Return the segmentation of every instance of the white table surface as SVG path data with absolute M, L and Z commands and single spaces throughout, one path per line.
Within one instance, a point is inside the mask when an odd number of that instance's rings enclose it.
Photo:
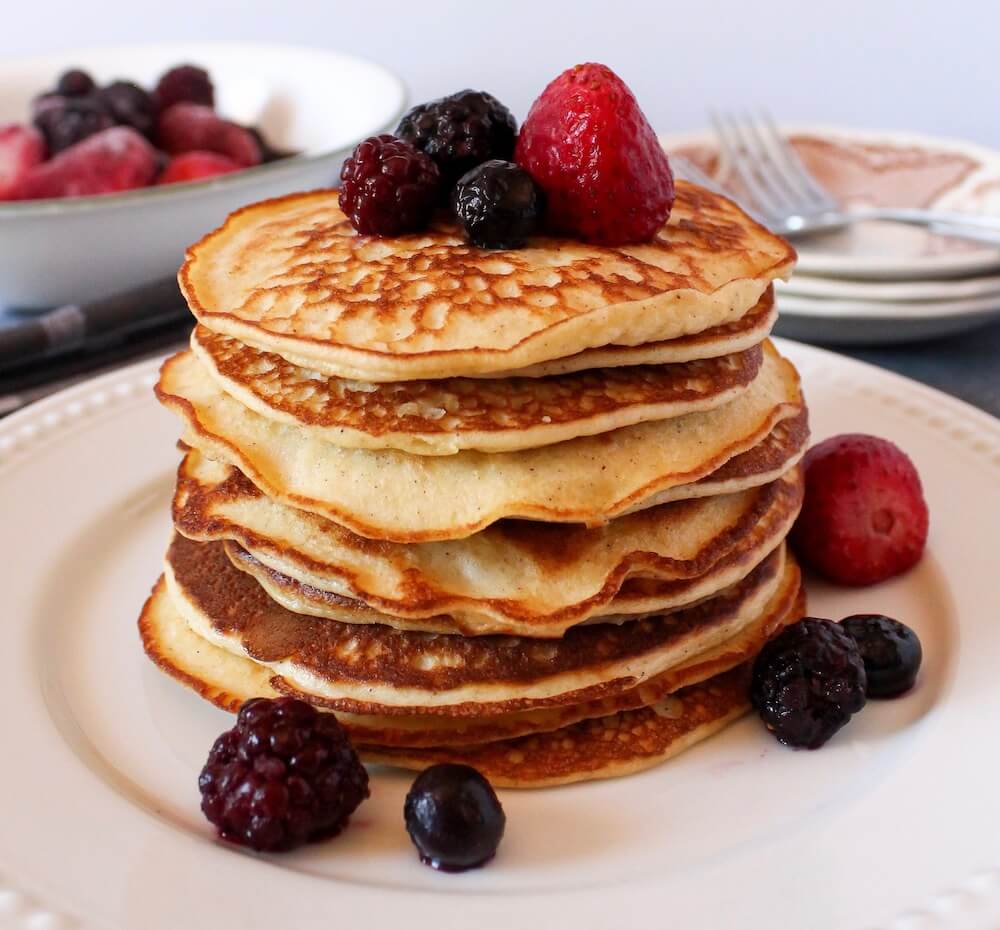
M 1000 147 L 1000 70 L 996 52 L 1000 36 L 1000 5 L 993 0 L 844 0 L 832 4 L 815 0 L 476 0 L 280 0 L 170 0 L 169 4 L 136 0 L 50 0 L 44 3 L 3 2 L 0 57 L 100 44 L 190 38 L 270 39 L 332 47 L 377 59 L 396 69 L 408 82 L 417 101 L 471 86 L 491 91 L 522 117 L 548 79 L 581 59 L 604 61 L 632 85 L 655 127 L 664 132 L 700 127 L 706 106 L 769 105 L 782 119 L 910 129 L 960 137 Z

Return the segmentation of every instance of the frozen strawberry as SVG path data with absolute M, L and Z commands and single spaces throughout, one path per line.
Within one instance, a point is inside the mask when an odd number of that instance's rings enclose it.
M 212 151 L 226 156 L 244 167 L 256 165 L 261 162 L 261 150 L 253 135 L 241 126 L 221 118 L 209 107 L 190 103 L 177 103 L 161 114 L 157 128 L 157 137 L 160 147 L 172 155 L 192 151 Z
M 12 193 L 12 199 L 34 199 L 111 193 L 145 186 L 152 182 L 158 167 L 157 153 L 145 138 L 133 129 L 125 127 L 113 127 L 93 135 L 63 151 L 51 159 L 32 168 L 19 182 Z
M 23 179 L 33 168 L 44 160 L 46 153 L 45 142 L 40 132 L 33 127 L 15 124 L 0 127 L 0 200 L 9 199 Z
M 176 156 L 171 159 L 157 181 L 158 184 L 168 184 L 198 180 L 242 170 L 243 166 L 225 156 L 214 152 L 198 151 L 191 151 Z
M 546 226 L 553 232 L 607 245 L 647 242 L 667 220 L 674 201 L 673 175 L 664 152 L 631 91 L 618 76 L 603 64 L 582 64 L 568 70 L 551 82 L 532 106 L 518 138 L 514 159 L 533 176 L 547 197 Z
M 838 583 L 860 586 L 874 584 L 906 571 L 919 561 L 927 540 L 929 517 L 919 476 L 910 458 L 890 441 L 863 434 L 844 434 L 828 439 L 810 450 L 805 459 L 805 495 L 803 508 L 792 532 L 792 543 L 803 560 L 820 573 Z

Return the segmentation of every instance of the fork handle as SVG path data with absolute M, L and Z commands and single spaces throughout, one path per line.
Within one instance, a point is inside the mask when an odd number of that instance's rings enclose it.
M 884 220 L 931 228 L 946 235 L 953 235 L 985 242 L 1000 243 L 1000 216 L 994 216 L 948 211 L 913 208 L 871 207 L 850 210 L 850 216 L 855 219 L 876 220 Z

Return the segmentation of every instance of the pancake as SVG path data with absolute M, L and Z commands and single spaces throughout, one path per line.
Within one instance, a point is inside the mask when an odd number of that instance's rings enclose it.
M 392 747 L 462 746 L 552 731 L 585 720 L 656 704 L 671 693 L 724 672 L 754 657 L 769 637 L 780 627 L 796 620 L 806 612 L 803 590 L 783 586 L 757 621 L 734 638 L 633 689 L 614 696 L 573 705 L 494 716 L 473 717 L 413 716 L 371 716 L 341 713 L 337 715 L 354 740 Z M 272 685 L 272 673 L 265 667 L 213 645 L 195 634 L 175 609 L 161 577 L 143 610 L 138 624 L 146 653 L 162 670 L 221 708 L 234 713 L 246 701 L 256 697 L 274 698 L 282 693 Z M 797 574 L 797 567 L 789 554 L 785 571 Z
M 655 705 L 580 722 L 552 732 L 465 747 L 413 749 L 359 745 L 358 750 L 364 762 L 420 770 L 439 763 L 457 763 L 473 766 L 496 787 L 528 789 L 546 787 L 629 775 L 663 763 L 741 718 L 749 709 L 749 669 L 743 666 L 668 696 Z
M 533 238 L 526 248 L 508 251 L 484 251 L 469 244 L 457 225 L 437 224 L 424 233 L 387 239 L 359 236 L 338 207 L 336 190 L 296 194 L 245 207 L 189 249 L 178 279 L 193 314 L 210 329 L 329 375 L 366 381 L 394 381 L 482 374 L 526 367 L 609 344 L 631 346 L 677 338 L 738 320 L 757 303 L 773 279 L 789 276 L 796 254 L 789 244 L 753 221 L 730 200 L 679 180 L 671 218 L 650 243 L 608 248 L 565 239 Z
M 803 486 L 797 467 L 772 483 L 732 494 L 666 504 L 620 517 L 600 527 L 505 520 L 463 540 L 414 544 L 374 543 L 322 517 L 286 506 L 265 496 L 237 470 L 190 452 L 180 464 L 173 509 L 175 527 L 187 537 L 199 541 L 234 540 L 258 563 L 234 553 L 237 566 L 253 574 L 275 599 L 295 612 L 421 630 L 401 619 L 432 619 L 431 630 L 442 630 L 442 615 L 448 615 L 444 632 L 472 634 L 501 633 L 531 636 L 558 636 L 571 626 L 593 617 L 624 612 L 613 602 L 623 583 L 632 578 L 684 583 L 661 591 L 660 609 L 686 604 L 710 595 L 739 580 L 782 542 L 800 510 Z M 378 612 L 373 616 L 344 616 L 342 611 L 353 606 L 335 598 L 327 609 L 326 593 L 360 602 Z
M 175 535 L 164 564 L 167 589 L 178 611 L 198 636 L 237 655 L 254 659 L 280 677 L 280 690 L 308 695 L 308 701 L 337 710 L 363 714 L 442 714 L 450 716 L 478 716 L 577 703 L 624 692 L 733 637 L 758 620 L 777 590 L 788 582 L 781 550 L 767 559 L 744 580 L 703 603 L 667 616 L 618 625 L 577 626 L 559 640 L 525 640 L 514 636 L 468 637 L 398 631 L 386 626 L 345 624 L 295 615 L 271 601 L 253 579 L 233 568 L 219 544 L 196 543 Z
M 469 450 L 448 456 L 414 456 L 392 450 L 344 449 L 310 436 L 305 430 L 267 419 L 246 408 L 223 392 L 189 351 L 166 361 L 156 391 L 161 402 L 184 419 L 183 441 L 214 459 L 236 466 L 266 494 L 289 505 L 325 516 L 365 537 L 404 543 L 464 538 L 507 516 L 558 522 L 602 523 L 628 510 L 652 504 L 665 491 L 695 482 L 762 441 L 779 422 L 799 414 L 803 408 L 796 370 L 767 343 L 762 368 L 748 389 L 733 401 L 711 411 L 627 427 L 597 436 L 580 438 L 539 449 L 489 455 Z
M 309 435 L 343 448 L 394 449 L 420 455 L 450 455 L 465 449 L 487 452 L 506 452 L 534 448 L 649 421 L 663 420 L 714 408 L 734 399 L 758 376 L 763 354 L 759 345 L 740 353 L 670 365 L 637 365 L 531 378 L 417 380 L 382 384 L 327 377 L 199 326 L 192 333 L 191 348 L 221 389 L 253 411 L 276 422 L 304 428 Z
M 773 286 L 769 286 L 754 308 L 735 321 L 682 337 L 635 346 L 608 345 L 586 350 L 570 356 L 507 372 L 497 372 L 469 377 L 543 377 L 599 368 L 617 367 L 631 365 L 672 364 L 725 355 L 744 351 L 763 342 L 770 334 L 778 315 L 775 303 Z

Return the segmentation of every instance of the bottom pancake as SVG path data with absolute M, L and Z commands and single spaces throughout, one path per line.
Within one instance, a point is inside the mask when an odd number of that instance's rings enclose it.
M 548 733 L 468 747 L 417 750 L 359 746 L 358 750 L 364 761 L 420 770 L 437 763 L 459 763 L 473 766 L 495 786 L 513 788 L 540 788 L 627 775 L 660 764 L 710 736 L 745 714 L 749 708 L 749 665 L 745 665 L 668 696 L 655 705 L 585 721 Z
M 478 724 L 474 719 L 453 722 L 464 729 L 451 733 L 433 730 L 448 723 L 437 718 L 373 717 L 338 713 L 366 761 L 417 769 L 441 761 L 459 761 L 474 765 L 500 787 L 540 787 L 623 775 L 656 765 L 711 735 L 746 711 L 748 657 L 768 638 L 762 633 L 752 643 L 747 641 L 701 656 L 684 671 L 655 679 L 612 703 L 595 701 L 577 708 L 559 708 L 549 722 L 561 720 L 566 724 L 549 731 L 470 746 L 423 748 L 418 744 L 436 739 L 439 744 L 470 736 Z M 171 603 L 164 581 L 160 579 L 141 613 L 139 628 L 147 654 L 161 669 L 219 707 L 233 712 L 252 697 L 277 697 L 276 678 L 267 668 L 218 648 L 193 633 Z M 768 634 L 804 614 L 804 595 L 800 589 L 781 617 L 767 627 Z M 531 720 L 531 714 L 512 714 L 509 721 L 493 718 L 510 733 Z M 709 673 L 714 676 L 697 684 L 685 684 Z M 736 655 L 744 661 L 734 669 L 730 666 Z M 545 725 L 544 710 L 535 725 Z M 378 741 L 389 745 L 368 745 L 368 741 Z

